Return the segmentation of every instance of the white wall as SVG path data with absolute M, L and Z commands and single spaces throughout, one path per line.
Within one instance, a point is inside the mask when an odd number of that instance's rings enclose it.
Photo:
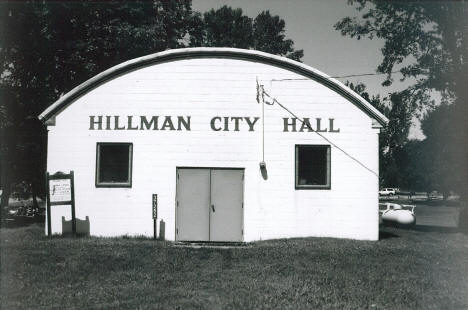
M 261 106 L 256 101 L 256 77 L 265 85 L 265 89 L 300 117 L 321 118 L 326 126 L 329 118 L 334 118 L 339 133 L 322 133 L 330 140 L 372 170 L 378 173 L 378 129 L 372 129 L 370 117 L 335 92 L 312 80 L 270 81 L 274 79 L 304 79 L 301 75 L 276 67 L 249 61 L 212 58 L 173 61 L 140 69 L 111 80 L 79 98 L 56 117 L 56 125 L 49 127 L 48 172 L 75 170 L 76 217 L 83 219 L 89 215 L 91 234 L 104 236 L 129 235 L 153 235 L 151 196 L 157 192 L 159 200 L 159 217 L 166 222 L 166 239 L 175 240 L 175 174 L 177 166 L 245 168 L 244 221 L 244 241 L 275 238 L 310 236 L 326 236 L 376 240 L 378 236 L 378 178 L 335 147 L 331 147 L 331 190 L 295 190 L 294 182 L 295 170 L 295 144 L 329 144 L 314 132 L 283 132 L 283 118 L 292 116 L 277 105 L 265 107 L 265 157 L 269 180 L 262 179 L 258 165 L 262 158 L 261 120 L 256 124 L 254 132 L 249 132 L 246 123 L 239 132 L 211 131 L 210 119 L 215 116 L 238 116 L 261 117 Z M 96 142 L 133 142 L 133 179 L 131 188 L 95 188 Z M 191 131 L 113 130 L 89 130 L 89 115 L 117 115 L 125 121 L 127 115 L 191 116 Z M 69 207 L 52 206 L 52 232 L 61 233 L 61 215 L 70 218 Z

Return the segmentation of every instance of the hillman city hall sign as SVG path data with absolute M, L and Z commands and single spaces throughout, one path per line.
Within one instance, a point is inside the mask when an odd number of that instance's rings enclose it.
M 191 116 L 128 116 L 124 117 L 116 116 L 100 116 L 89 116 L 89 130 L 148 130 L 191 131 Z M 340 132 L 340 128 L 335 128 L 334 119 L 329 117 L 328 121 L 322 121 L 322 118 L 303 118 L 301 122 L 294 118 L 283 118 L 283 132 L 327 132 L 336 133 Z M 255 131 L 255 127 L 260 117 L 243 117 L 215 116 L 211 118 L 209 125 L 212 131 Z

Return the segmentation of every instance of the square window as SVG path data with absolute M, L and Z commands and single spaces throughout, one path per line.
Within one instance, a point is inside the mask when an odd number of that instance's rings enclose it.
M 131 187 L 132 173 L 132 143 L 97 143 L 96 187 Z
M 296 145 L 296 150 L 295 167 L 296 171 L 295 176 L 295 185 L 296 189 L 330 189 L 330 168 L 331 164 L 330 155 L 330 145 Z

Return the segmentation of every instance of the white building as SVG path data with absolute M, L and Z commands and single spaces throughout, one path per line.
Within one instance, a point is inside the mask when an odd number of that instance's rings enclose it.
M 153 236 L 152 196 L 158 194 L 158 221 L 165 221 L 165 239 L 179 241 L 248 241 L 280 238 L 318 236 L 378 240 L 378 136 L 381 128 L 388 120 L 367 102 L 341 83 L 306 65 L 288 59 L 257 51 L 227 48 L 189 48 L 167 51 L 128 61 L 105 71 L 75 88 L 44 111 L 39 117 L 49 127 L 47 165 L 49 173 L 74 171 L 76 218 L 89 218 L 90 235 L 102 236 L 135 235 Z M 70 206 L 51 206 L 52 233 L 62 233 L 62 216 L 70 219 Z

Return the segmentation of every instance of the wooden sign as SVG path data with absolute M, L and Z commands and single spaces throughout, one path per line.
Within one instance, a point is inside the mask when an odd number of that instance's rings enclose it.
M 49 181 L 49 189 L 50 201 L 53 202 L 71 202 L 71 179 L 52 179 L 50 180 Z
M 157 219 L 157 194 L 153 194 L 152 197 L 152 211 L 153 219 Z
M 71 205 L 72 221 L 72 231 L 75 236 L 76 234 L 76 225 L 74 193 L 74 172 L 70 170 L 70 174 L 66 174 L 62 172 L 58 172 L 51 175 L 47 172 L 46 177 L 47 209 L 47 221 L 48 235 L 51 236 L 51 206 L 58 205 Z
M 154 233 L 153 231 L 154 239 L 158 238 L 157 237 L 157 200 L 157 194 L 153 194 L 152 197 L 152 209 L 153 225 Z

